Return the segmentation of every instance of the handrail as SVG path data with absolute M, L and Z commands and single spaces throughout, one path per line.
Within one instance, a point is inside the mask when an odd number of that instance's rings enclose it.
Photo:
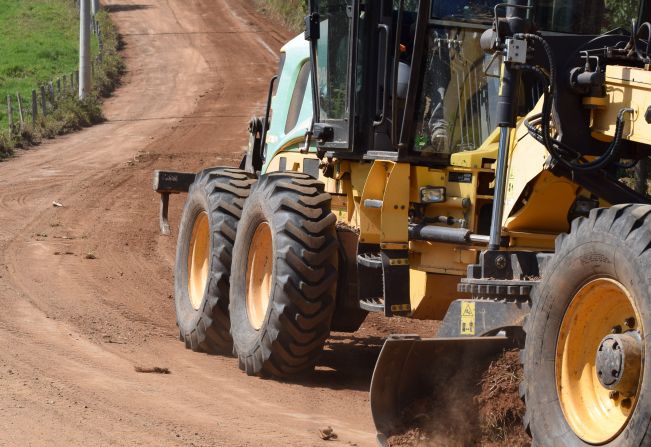
M 389 70 L 385 69 L 384 74 L 383 86 L 382 111 L 381 116 L 379 121 L 374 121 L 372 126 L 377 127 L 385 123 L 386 119 L 389 95 L 389 91 L 387 87 L 388 81 L 388 71 Z M 378 24 L 378 31 L 384 31 L 385 35 L 385 64 L 387 60 L 388 62 L 389 49 L 390 33 L 390 29 L 388 25 L 384 24 Z

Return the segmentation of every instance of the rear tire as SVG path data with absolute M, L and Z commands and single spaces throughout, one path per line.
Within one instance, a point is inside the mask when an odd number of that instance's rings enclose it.
M 535 288 L 532 296 L 533 308 L 526 325 L 526 348 L 524 358 L 524 381 L 522 385 L 527 409 L 525 420 L 529 426 L 535 445 L 548 446 L 638 446 L 651 444 L 651 366 L 644 359 L 651 359 L 651 339 L 643 332 L 651 330 L 651 205 L 621 205 L 606 209 L 594 209 L 588 218 L 579 218 L 573 222 L 571 232 L 557 237 L 555 254 L 544 271 L 541 283 Z M 642 353 L 642 359 L 634 369 L 627 366 L 617 373 L 628 379 L 633 378 L 637 391 L 630 394 L 615 393 L 603 385 L 603 371 L 595 357 L 603 346 L 602 341 L 620 332 L 626 336 L 642 336 L 638 347 Z M 611 371 L 611 363 L 604 371 Z
M 333 315 L 331 326 L 331 331 L 338 332 L 354 333 L 360 328 L 369 313 L 359 307 L 357 257 L 357 252 L 359 240 L 359 235 L 351 229 L 345 228 L 337 228 L 338 247 L 339 257 L 339 265 L 338 285 L 335 311 Z
M 305 174 L 279 172 L 263 176 L 255 186 L 244 208 L 233 252 L 233 269 L 230 300 L 231 331 L 240 368 L 250 375 L 285 377 L 302 373 L 313 367 L 329 334 L 335 303 L 337 276 L 337 241 L 335 231 L 336 217 L 330 211 L 331 196 L 323 192 L 324 185 Z
M 177 246 L 175 274 L 175 302 L 177 321 L 181 339 L 189 349 L 214 354 L 218 353 L 232 354 L 232 344 L 228 306 L 230 287 L 230 271 L 232 250 L 238 223 L 244 203 L 255 180 L 254 175 L 235 168 L 217 168 L 200 172 L 191 186 L 182 215 Z

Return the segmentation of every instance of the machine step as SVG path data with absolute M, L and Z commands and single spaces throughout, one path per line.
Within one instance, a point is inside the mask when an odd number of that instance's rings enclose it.
M 383 250 L 379 253 L 370 252 L 357 254 L 359 282 L 359 289 L 360 307 L 365 310 L 373 312 L 383 312 L 387 316 L 400 315 L 404 316 L 411 314 L 409 287 L 409 262 L 407 250 Z
M 382 259 L 379 253 L 365 253 L 357 255 L 358 263 L 363 266 L 369 268 L 378 269 L 382 269 Z
M 374 300 L 360 300 L 359 304 L 361 309 L 365 310 L 369 312 L 380 312 L 384 313 L 385 307 L 383 299 L 379 298 Z

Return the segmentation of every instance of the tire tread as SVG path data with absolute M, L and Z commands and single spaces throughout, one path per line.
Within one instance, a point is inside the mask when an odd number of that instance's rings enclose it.
M 213 247 L 212 265 L 209 280 L 199 317 L 191 328 L 183 329 L 177 305 L 177 321 L 180 331 L 180 337 L 188 349 L 211 354 L 232 354 L 232 339 L 230 333 L 230 320 L 228 311 L 229 281 L 232 252 L 237 226 L 244 202 L 256 180 L 253 174 L 234 168 L 212 168 L 200 172 L 190 189 L 189 195 L 200 189 L 205 196 L 209 205 L 211 233 L 216 234 L 219 245 Z M 179 263 L 186 261 L 177 260 L 177 278 Z M 177 299 L 187 299 L 187 297 L 177 297 Z M 179 244 L 183 242 L 179 239 Z M 179 291 L 177 286 L 177 296 Z
M 287 172 L 276 172 L 263 176 L 254 187 L 243 213 L 243 221 L 248 208 L 261 207 L 256 201 L 264 201 L 277 223 L 277 235 L 283 242 L 280 251 L 274 255 L 275 262 L 282 263 L 282 274 L 276 274 L 274 301 L 263 333 L 257 342 L 257 348 L 238 349 L 237 327 L 231 327 L 241 365 L 246 372 L 283 378 L 303 373 L 313 368 L 329 334 L 331 320 L 334 313 L 338 259 L 335 227 L 336 217 L 330 211 L 331 196 L 324 192 L 324 185 L 306 174 Z M 248 250 L 248 245 L 237 241 L 237 249 Z

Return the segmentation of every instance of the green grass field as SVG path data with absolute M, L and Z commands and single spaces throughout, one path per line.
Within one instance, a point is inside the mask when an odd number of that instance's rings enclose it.
M 78 36 L 79 30 L 78 11 L 73 0 L 0 0 L 0 129 L 7 128 L 7 95 L 12 95 L 15 109 L 15 92 L 20 92 L 26 108 L 33 89 L 62 75 L 72 73 L 78 66 Z

